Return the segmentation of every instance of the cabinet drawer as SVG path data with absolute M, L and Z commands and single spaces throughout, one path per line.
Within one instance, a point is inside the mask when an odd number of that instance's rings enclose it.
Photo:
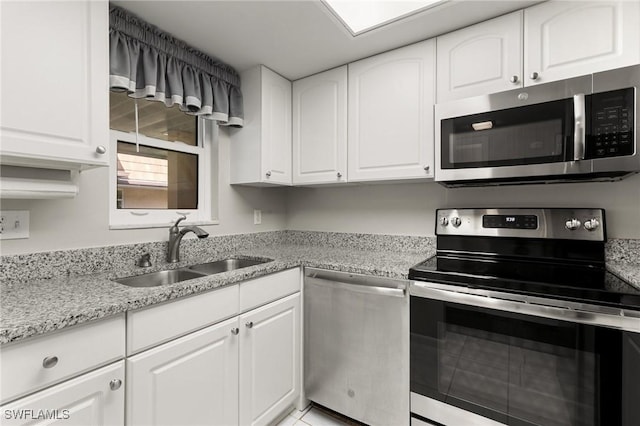
M 124 314 L 113 317 L 77 326 L 58 332 L 1 347 L 0 346 L 1 372 L 0 402 L 5 402 L 84 372 L 101 365 L 123 358 L 125 353 L 125 327 Z
M 125 387 L 121 385 L 124 380 L 124 360 L 115 363 L 54 386 L 0 407 L 3 426 L 56 424 L 57 425 L 122 425 L 124 417 L 124 393 Z M 51 423 L 39 416 L 48 415 L 52 417 Z
M 212 291 L 195 295 L 185 298 L 140 310 L 127 313 L 127 354 L 129 355 L 186 334 L 227 318 L 237 315 L 238 311 L 238 285 L 232 285 Z
M 240 312 L 245 312 L 251 309 L 300 291 L 300 284 L 301 280 L 300 267 L 292 269 L 258 278 L 247 281 L 240 284 Z

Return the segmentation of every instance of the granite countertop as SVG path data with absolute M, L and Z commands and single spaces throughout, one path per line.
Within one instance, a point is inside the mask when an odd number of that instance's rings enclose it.
M 640 264 L 634 263 L 611 262 L 607 262 L 606 265 L 607 270 L 630 284 L 635 288 L 640 289 Z
M 409 268 L 434 254 L 421 252 L 394 252 L 304 245 L 274 244 L 228 252 L 224 255 L 186 259 L 177 264 L 158 263 L 148 268 L 134 267 L 113 272 L 87 275 L 79 275 L 37 280 L 26 283 L 2 282 L 0 289 L 2 300 L 0 307 L 0 344 L 9 343 L 89 321 L 156 304 L 165 301 L 221 287 L 264 275 L 299 266 L 307 266 L 347 272 L 402 279 L 407 279 Z M 267 263 L 159 287 L 135 288 L 116 283 L 112 279 L 170 268 L 176 268 L 235 256 L 242 257 L 275 259 Z
M 159 262 L 148 268 L 132 267 L 120 267 L 108 272 L 85 275 L 71 274 L 67 276 L 21 281 L 6 280 L 0 283 L 0 344 L 9 343 L 90 321 L 236 283 L 298 266 L 305 266 L 407 280 L 409 268 L 435 254 L 435 246 L 417 251 L 384 250 L 374 247 L 332 247 L 320 243 L 316 245 L 279 242 L 258 244 L 251 244 L 250 248 L 228 248 L 210 255 L 205 250 L 191 256 L 176 265 Z M 229 257 L 267 258 L 273 261 L 258 265 L 163 286 L 144 288 L 127 287 L 111 280 L 129 276 L 223 259 Z M 640 290 L 640 264 L 633 258 L 608 258 L 606 269 Z

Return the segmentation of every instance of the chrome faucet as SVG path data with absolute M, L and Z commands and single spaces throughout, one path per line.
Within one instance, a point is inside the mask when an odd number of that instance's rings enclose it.
M 180 261 L 179 250 L 181 241 L 184 235 L 189 232 L 194 232 L 198 238 L 205 238 L 209 236 L 207 232 L 196 226 L 186 226 L 180 229 L 178 225 L 181 221 L 186 219 L 186 216 L 179 217 L 169 230 L 169 241 L 167 257 L 167 261 L 171 263 L 175 263 Z

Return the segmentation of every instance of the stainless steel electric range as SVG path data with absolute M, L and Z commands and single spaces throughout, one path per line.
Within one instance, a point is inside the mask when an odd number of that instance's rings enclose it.
M 640 291 L 607 271 L 605 267 L 606 217 L 603 209 L 500 209 L 449 209 L 436 211 L 437 256 L 410 269 L 410 353 L 412 425 L 542 425 L 547 426 L 640 425 Z

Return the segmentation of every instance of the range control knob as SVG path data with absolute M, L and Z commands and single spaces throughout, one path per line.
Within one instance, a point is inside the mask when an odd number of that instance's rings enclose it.
M 443 226 L 447 226 L 449 222 L 448 218 L 446 217 L 441 217 L 439 221 L 440 225 Z
M 451 224 L 456 228 L 460 226 L 462 222 L 460 218 L 458 217 L 455 217 L 451 218 Z
M 581 222 L 577 219 L 573 218 L 566 221 L 565 226 L 567 229 L 572 231 L 577 229 L 580 228 L 581 224 Z
M 593 219 L 586 220 L 584 224 L 584 228 L 589 231 L 593 231 L 597 229 L 600 225 L 599 220 L 596 218 L 591 218 Z

